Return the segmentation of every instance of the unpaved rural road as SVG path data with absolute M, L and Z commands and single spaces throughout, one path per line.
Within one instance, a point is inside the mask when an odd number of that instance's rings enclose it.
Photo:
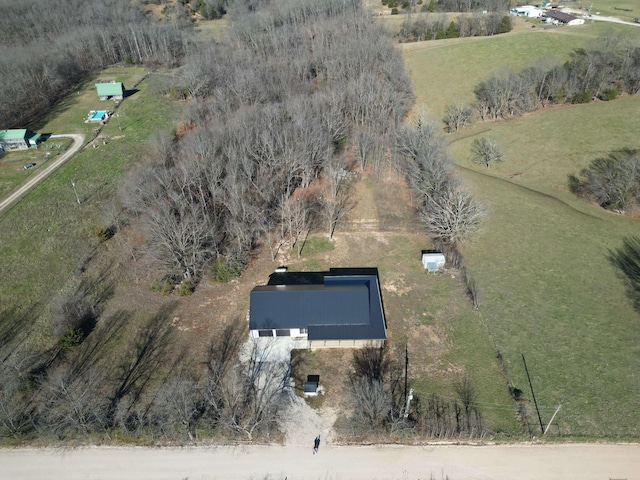
M 596 14 L 592 14 L 587 17 L 582 16 L 586 13 L 582 10 L 574 9 L 565 7 L 561 9 L 561 11 L 581 18 L 584 18 L 586 23 L 590 20 L 609 22 L 640 27 L 639 23 L 632 22 L 623 20 L 617 17 L 603 16 Z
M 81 134 L 61 134 L 57 135 L 52 135 L 48 138 L 72 138 L 73 142 L 70 148 L 64 153 L 41 169 L 7 197 L 0 202 L 0 215 L 1 215 L 33 188 L 63 164 L 81 148 L 84 142 L 85 136 Z
M 574 480 L 640 479 L 640 445 L 530 445 L 462 446 L 444 445 L 415 447 L 403 446 L 321 446 L 317 455 L 312 455 L 312 437 L 308 445 L 288 447 L 269 446 L 169 448 L 103 447 L 71 449 L 0 449 L 0 479 L 79 480 L 117 479 L 122 480 L 209 480 L 214 479 L 235 480 L 295 480 L 302 479 L 335 480 L 359 479 L 436 480 Z

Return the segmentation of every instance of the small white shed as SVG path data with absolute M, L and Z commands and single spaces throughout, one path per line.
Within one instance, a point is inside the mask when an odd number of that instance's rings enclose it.
M 430 272 L 436 272 L 444 268 L 445 264 L 445 256 L 441 252 L 434 250 L 422 250 L 422 263 L 425 269 Z

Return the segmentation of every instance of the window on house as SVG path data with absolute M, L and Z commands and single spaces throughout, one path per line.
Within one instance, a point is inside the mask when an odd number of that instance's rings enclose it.
M 288 329 L 277 329 L 276 332 L 276 336 L 281 337 L 290 336 L 290 330 Z
M 269 329 L 270 330 L 258 330 L 258 333 L 259 337 L 272 337 L 273 335 L 273 330 Z
M 300 333 L 301 334 L 305 335 L 308 334 L 308 329 L 306 328 L 301 328 L 299 329 Z

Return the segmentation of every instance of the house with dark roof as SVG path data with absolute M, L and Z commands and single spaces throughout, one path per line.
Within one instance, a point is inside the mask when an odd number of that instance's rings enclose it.
M 544 13 L 545 21 L 548 23 L 560 24 L 569 26 L 576 25 L 581 25 L 585 23 L 585 20 L 582 18 L 576 17 L 567 13 L 562 12 L 555 10 L 546 10 Z
M 43 139 L 42 135 L 31 131 L 27 129 L 10 129 L 6 130 L 0 130 L 0 151 L 19 149 L 26 149 L 30 147 L 39 145 Z
M 377 268 L 333 268 L 326 272 L 294 272 L 278 271 L 272 274 L 267 285 L 254 287 L 250 295 L 249 328 L 251 338 L 290 338 L 303 348 L 359 348 L 367 346 L 382 347 L 386 339 L 386 323 Z
M 100 100 L 121 100 L 124 98 L 125 90 L 124 83 L 112 81 L 114 82 L 100 83 L 96 84 L 97 93 Z

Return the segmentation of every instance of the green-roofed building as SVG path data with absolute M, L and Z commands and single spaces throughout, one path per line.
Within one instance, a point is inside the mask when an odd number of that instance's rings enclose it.
M 36 133 L 26 129 L 9 129 L 7 130 L 0 130 L 0 151 L 20 149 L 25 149 L 30 147 L 39 145 L 43 139 L 41 134 Z
M 100 83 L 96 83 L 97 93 L 100 99 L 101 100 L 121 100 L 124 98 L 125 88 L 123 84 L 124 83 L 112 81 L 114 82 Z

